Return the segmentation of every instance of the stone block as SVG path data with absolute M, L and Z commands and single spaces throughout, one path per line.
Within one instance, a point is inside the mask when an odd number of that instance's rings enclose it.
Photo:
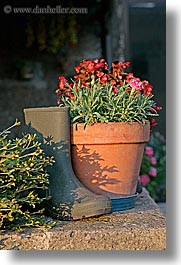
M 18 250 L 166 250 L 166 216 L 161 212 L 159 206 L 150 197 L 147 191 L 144 189 L 142 193 L 138 195 L 135 206 L 135 208 L 129 210 L 117 212 L 95 218 L 90 218 L 77 221 L 57 221 L 56 226 L 51 229 L 29 228 L 20 232 L 5 231 L 1 231 L 0 236 L 0 249 L 9 250 L 13 249 Z

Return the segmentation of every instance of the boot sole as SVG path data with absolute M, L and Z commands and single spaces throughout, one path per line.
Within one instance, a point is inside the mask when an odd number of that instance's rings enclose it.
M 76 202 L 73 206 L 72 212 L 71 215 L 72 219 L 75 220 L 91 217 L 99 216 L 105 214 L 111 213 L 112 209 L 112 204 L 110 199 L 103 197 L 100 196 L 100 197 L 95 196 L 95 198 L 96 199 L 85 202 L 78 203 Z

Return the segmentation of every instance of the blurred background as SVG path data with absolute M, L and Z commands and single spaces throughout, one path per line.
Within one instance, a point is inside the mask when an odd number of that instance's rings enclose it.
M 70 76 L 74 74 L 74 66 L 78 64 L 80 60 L 85 59 L 106 58 L 110 66 L 112 60 L 130 61 L 132 69 L 136 76 L 146 79 L 152 84 L 156 102 L 163 107 L 158 120 L 158 126 L 155 128 L 165 135 L 166 86 L 165 81 L 165 62 L 166 44 L 165 40 L 166 30 L 166 0 L 92 0 L 82 1 L 78 0 L 74 1 L 39 1 L 20 0 L 22 1 L 1 1 L 1 12 L 0 21 L 1 25 L 0 58 L 0 130 L 14 122 L 15 118 L 23 119 L 22 111 L 24 107 L 45 106 L 49 106 L 56 105 L 56 98 L 55 91 L 57 87 L 58 77 L 60 75 Z M 51 7 L 61 6 L 61 8 L 71 7 L 78 14 L 40 14 L 14 13 L 13 11 L 6 13 L 3 9 L 8 6 L 15 7 L 47 7 L 48 4 Z
M 156 139 L 152 139 L 150 144 L 153 148 L 157 161 L 159 178 L 150 177 L 150 182 L 145 185 L 153 192 L 152 196 L 158 201 L 165 201 L 165 147 L 166 125 L 166 0 L 82 0 L 50 1 L 11 0 L 7 1 L 1 1 L 0 30 L 0 124 L 0 131 L 14 123 L 16 118 L 24 123 L 23 109 L 29 107 L 56 106 L 56 92 L 59 74 L 68 78 L 74 74 L 74 68 L 81 60 L 86 59 L 106 58 L 110 67 L 112 60 L 131 61 L 131 70 L 139 77 L 147 80 L 152 84 L 156 103 L 162 107 L 158 120 L 158 126 L 153 127 L 153 133 L 156 133 Z M 48 6 L 54 9 L 57 5 L 62 10 L 62 14 L 50 13 L 42 14 L 38 12 L 34 14 L 24 12 L 14 13 L 13 8 L 45 8 Z M 63 13 L 63 8 L 72 8 L 72 14 Z M 147 165 L 149 169 L 153 165 Z M 142 174 L 148 174 L 143 170 Z M 158 190 L 155 194 L 156 186 Z

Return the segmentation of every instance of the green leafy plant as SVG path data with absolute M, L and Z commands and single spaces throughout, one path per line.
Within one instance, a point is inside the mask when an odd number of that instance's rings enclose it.
M 166 201 L 166 144 L 164 136 L 159 133 L 160 132 L 156 132 L 151 134 L 149 143 L 146 145 L 143 156 L 141 168 L 140 173 L 140 180 L 143 186 L 145 186 L 148 191 L 153 199 L 158 202 L 161 201 Z
M 46 191 L 48 187 L 49 181 L 47 170 L 47 167 L 52 165 L 54 161 L 52 157 L 46 157 L 41 147 L 41 145 L 36 139 L 36 134 L 25 134 L 22 138 L 8 139 L 9 130 L 15 126 L 19 125 L 21 124 L 17 121 L 12 126 L 0 133 L 0 225 L 1 229 L 18 229 L 22 227 L 37 226 L 51 227 L 51 224 L 46 224 L 45 220 L 43 216 L 44 209 L 41 204 L 44 201 L 49 199 L 48 195 L 39 196 L 39 191 L 42 190 Z
M 123 70 L 131 64 L 128 62 L 123 63 L 117 61 L 112 63 L 112 67 L 109 71 L 107 63 L 104 59 L 88 60 L 81 61 L 79 65 L 75 67 L 76 74 L 69 82 L 65 77 L 61 76 L 59 78 L 58 88 L 56 92 L 58 95 L 58 100 L 57 102 L 59 106 L 70 106 L 71 123 L 84 123 L 85 128 L 87 124 L 91 124 L 99 122 L 140 122 L 144 124 L 149 121 L 152 126 L 156 125 L 156 121 L 153 117 L 158 115 L 157 111 L 161 109 L 161 107 L 157 106 L 153 99 L 152 86 L 145 80 L 142 81 L 138 78 L 134 77 L 133 73 L 127 73 Z

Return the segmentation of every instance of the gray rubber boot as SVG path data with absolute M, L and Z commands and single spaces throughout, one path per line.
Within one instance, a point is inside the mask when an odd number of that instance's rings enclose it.
M 30 130 L 35 133 L 41 136 L 44 141 L 44 149 L 46 154 L 55 158 L 55 162 L 49 171 L 50 176 L 49 193 L 51 197 L 47 206 L 50 215 L 55 218 L 61 220 L 73 220 L 106 214 L 111 212 L 111 200 L 104 196 L 95 194 L 87 189 L 79 182 L 74 173 L 72 168 L 70 152 L 70 130 L 69 111 L 69 107 L 47 107 L 43 108 L 32 108 L 24 109 L 25 122 L 27 125 L 31 125 Z

